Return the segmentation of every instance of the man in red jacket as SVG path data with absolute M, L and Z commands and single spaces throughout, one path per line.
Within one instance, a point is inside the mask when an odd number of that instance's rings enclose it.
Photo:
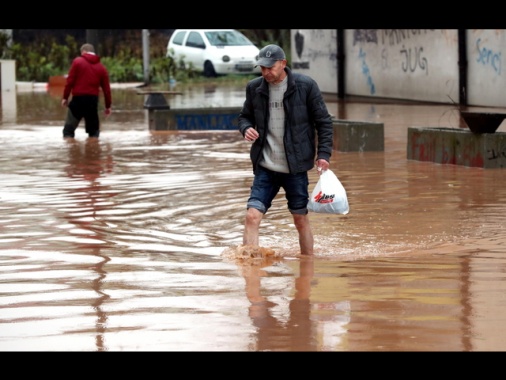
M 105 117 L 110 116 L 112 100 L 109 77 L 108 71 L 100 61 L 100 57 L 95 54 L 93 45 L 86 43 L 80 49 L 81 55 L 73 60 L 72 64 L 67 77 L 62 99 L 60 104 L 64 107 L 68 107 L 67 115 L 63 131 L 63 138 L 74 138 L 76 128 L 83 117 L 85 121 L 85 130 L 89 137 L 99 137 L 99 118 L 98 114 L 99 92 L 101 87 L 104 95 L 105 111 Z M 72 92 L 72 100 L 68 101 Z

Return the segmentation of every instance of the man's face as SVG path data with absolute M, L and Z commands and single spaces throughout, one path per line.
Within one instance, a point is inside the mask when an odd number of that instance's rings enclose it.
M 271 83 L 276 84 L 280 82 L 284 79 L 284 73 L 285 75 L 284 69 L 286 65 L 287 60 L 279 60 L 275 62 L 275 63 L 272 67 L 268 68 L 268 67 L 261 66 L 261 69 L 262 75 L 267 82 Z

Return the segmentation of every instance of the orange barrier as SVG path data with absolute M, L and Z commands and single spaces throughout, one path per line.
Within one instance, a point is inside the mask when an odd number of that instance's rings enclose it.
M 49 87 L 58 86 L 65 86 L 66 82 L 66 76 L 50 76 L 49 79 L 48 85 Z
M 66 83 L 66 76 L 50 76 L 49 79 L 47 88 L 50 95 L 56 97 L 62 97 L 63 93 L 63 90 Z

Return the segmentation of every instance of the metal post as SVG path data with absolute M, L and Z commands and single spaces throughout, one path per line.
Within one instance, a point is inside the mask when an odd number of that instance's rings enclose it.
M 93 45 L 95 49 L 95 53 L 99 55 L 101 54 L 99 43 L 99 30 L 97 29 L 86 29 L 86 42 L 91 44 Z
M 145 29 L 142 30 L 143 48 L 143 56 L 144 78 L 144 84 L 147 85 L 150 83 L 149 76 L 149 30 Z
M 467 106 L 467 70 L 468 66 L 467 57 L 467 29 L 458 29 L 458 53 L 459 83 L 459 102 L 460 106 Z

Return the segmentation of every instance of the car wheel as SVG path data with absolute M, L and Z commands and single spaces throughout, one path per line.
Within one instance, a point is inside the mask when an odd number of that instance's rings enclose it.
M 213 65 L 210 61 L 206 61 L 204 65 L 204 69 L 203 73 L 205 77 L 215 77 L 217 76 Z

